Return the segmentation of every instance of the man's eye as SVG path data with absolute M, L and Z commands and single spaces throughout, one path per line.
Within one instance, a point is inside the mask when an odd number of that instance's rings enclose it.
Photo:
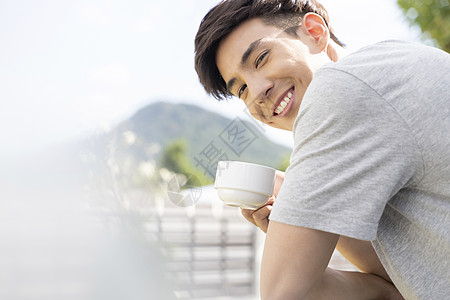
M 244 85 L 242 85 L 238 92 L 238 97 L 240 98 L 243 93 L 245 90 L 247 86 L 245 83 Z
M 268 53 L 268 51 L 264 52 L 257 58 L 255 65 L 256 68 L 258 68 L 258 67 Z

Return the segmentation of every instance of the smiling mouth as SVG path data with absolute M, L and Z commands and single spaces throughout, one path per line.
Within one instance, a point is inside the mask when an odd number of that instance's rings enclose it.
M 277 116 L 283 113 L 283 112 L 290 102 L 292 100 L 293 92 L 292 90 L 289 90 L 276 107 L 273 112 L 273 116 Z

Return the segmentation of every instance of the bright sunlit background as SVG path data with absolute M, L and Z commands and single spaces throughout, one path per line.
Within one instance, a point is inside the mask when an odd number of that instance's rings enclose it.
M 198 82 L 194 67 L 194 37 L 202 18 L 218 0 L 173 0 L 169 1 L 143 0 L 20 0 L 14 1 L 0 0 L 0 270 L 0 299 L 156 299 L 174 299 L 166 295 L 172 286 L 166 288 L 161 271 L 160 249 L 148 244 L 149 224 L 159 235 L 163 222 L 173 220 L 172 228 L 183 241 L 204 229 L 208 242 L 219 238 L 220 281 L 225 279 L 224 257 L 228 238 L 246 233 L 239 226 L 246 226 L 251 237 L 244 236 L 241 242 L 252 250 L 245 255 L 257 260 L 260 240 L 254 239 L 256 228 L 243 221 L 238 209 L 230 208 L 234 218 L 224 215 L 225 210 L 212 187 L 195 190 L 206 199 L 202 205 L 193 201 L 189 207 L 167 205 L 167 196 L 182 194 L 170 189 L 176 174 L 157 166 L 150 154 L 142 160 L 118 155 L 108 141 L 100 140 L 108 151 L 66 157 L 56 146 L 60 144 L 76 145 L 79 140 L 106 132 L 150 103 L 163 101 L 194 104 L 229 117 L 248 118 L 242 103 L 236 99 L 220 103 L 207 96 Z M 352 51 L 369 44 L 388 39 L 398 39 L 420 43 L 420 29 L 410 27 L 395 0 L 362 1 L 358 0 L 323 0 L 337 35 Z M 291 133 L 266 127 L 262 130 L 273 140 L 286 145 L 292 145 Z M 141 173 L 144 186 L 139 189 L 120 189 L 133 179 L 133 172 Z M 240 275 L 250 276 L 250 286 L 257 291 L 257 276 L 251 275 L 258 269 L 249 264 L 249 272 Z M 192 252 L 187 257 L 188 266 L 193 265 L 191 259 L 212 253 L 194 253 L 192 243 L 188 240 Z M 135 140 L 135 134 L 126 132 L 130 146 Z M 204 214 L 198 213 L 203 204 Z M 219 228 L 220 233 L 208 232 Z M 176 299 L 184 299 L 180 293 Z
M 193 40 L 202 17 L 218 1 L 214 0 L 177 0 L 167 1 L 143 0 L 123 1 L 119 0 L 43 1 L 4 1 L 0 2 L 0 83 L 0 135 L 2 139 L 0 158 L 7 159 L 40 151 L 48 146 L 62 141 L 73 140 L 109 129 L 142 107 L 154 101 L 186 102 L 195 104 L 231 117 L 242 114 L 243 106 L 238 100 L 220 104 L 206 96 L 197 79 L 193 66 Z M 350 50 L 385 39 L 399 39 L 419 42 L 420 30 L 411 29 L 394 0 L 363 1 L 357 0 L 323 0 L 331 18 L 331 23 L 341 40 L 345 42 Z M 290 145 L 290 133 L 267 129 L 269 136 Z

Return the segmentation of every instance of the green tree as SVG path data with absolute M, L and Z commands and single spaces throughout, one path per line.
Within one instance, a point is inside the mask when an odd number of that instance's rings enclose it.
M 424 34 L 430 36 L 438 45 L 442 49 L 450 53 L 450 7 L 449 0 L 397 0 L 398 5 L 401 7 L 410 22 L 419 26 Z
M 162 156 L 160 162 L 161 167 L 163 167 L 175 173 L 182 174 L 186 176 L 187 180 L 186 185 L 195 186 L 200 186 L 210 184 L 212 183 L 212 179 L 210 179 L 204 175 L 201 171 L 195 168 L 191 163 L 187 155 L 187 142 L 182 139 L 177 139 L 167 145 L 163 151 Z

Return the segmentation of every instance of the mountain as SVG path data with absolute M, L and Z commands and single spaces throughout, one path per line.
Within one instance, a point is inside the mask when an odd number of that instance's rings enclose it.
M 188 145 L 188 156 L 192 163 L 198 167 L 214 159 L 221 160 L 238 160 L 262 164 L 274 167 L 278 167 L 280 163 L 291 151 L 288 147 L 274 143 L 270 140 L 253 124 L 238 118 L 230 119 L 216 113 L 211 112 L 194 105 L 159 102 L 148 105 L 136 112 L 132 117 L 118 125 L 114 131 L 117 136 L 126 132 L 132 132 L 139 138 L 142 145 L 157 143 L 163 147 L 176 139 L 184 139 Z M 145 151 L 137 151 L 136 155 L 141 157 L 146 155 Z

